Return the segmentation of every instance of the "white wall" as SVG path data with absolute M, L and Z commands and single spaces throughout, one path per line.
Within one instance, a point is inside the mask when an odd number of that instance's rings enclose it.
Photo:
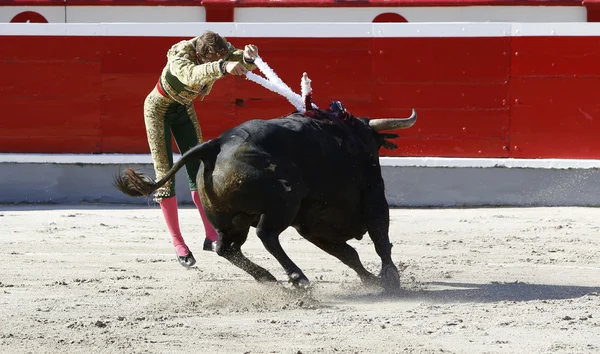
M 331 7 L 319 8 L 236 8 L 234 17 L 236 22 L 371 22 L 377 15 L 388 12 L 400 14 L 410 22 L 468 22 L 472 21 L 487 22 L 587 22 L 586 8 L 581 6 L 450 6 L 448 7 L 379 7 L 335 8 Z
M 254 22 L 370 22 L 381 13 L 394 12 L 400 14 L 410 22 L 467 22 L 471 21 L 486 22 L 586 22 L 586 8 L 582 6 L 450 6 L 446 7 L 363 7 L 285 8 L 272 7 L 264 8 L 235 8 L 233 21 L 243 23 Z M 7 23 L 17 14 L 24 11 L 34 11 L 43 15 L 50 23 L 135 22 L 204 22 L 206 18 L 206 10 L 200 6 L 34 6 L 0 6 L 0 23 Z

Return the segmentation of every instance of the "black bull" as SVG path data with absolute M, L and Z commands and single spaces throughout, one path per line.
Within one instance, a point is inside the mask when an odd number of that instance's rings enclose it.
M 395 148 L 394 144 L 385 139 L 398 137 L 381 131 L 408 128 L 416 122 L 416 112 L 406 119 L 380 119 L 356 118 L 345 111 L 342 117 L 338 112 L 315 110 L 312 118 L 296 113 L 276 119 L 248 121 L 225 132 L 217 138 L 194 147 L 182 156 L 162 179 L 156 182 L 130 169 L 115 178 L 115 186 L 124 193 L 134 196 L 148 196 L 167 181 L 191 159 L 200 159 L 203 164 L 197 179 L 200 196 L 208 218 L 219 234 L 215 252 L 260 281 L 277 281 L 271 273 L 248 259 L 241 251 L 251 226 L 256 228 L 256 233 L 265 247 L 283 267 L 292 283 L 297 286 L 307 286 L 309 281 L 302 271 L 288 256 L 279 242 L 279 234 L 292 225 L 301 236 L 353 269 L 365 284 L 381 284 L 386 290 L 398 289 L 400 283 L 397 269 L 392 260 L 389 236 L 389 208 L 384 193 L 384 182 L 379 161 L 380 147 Z M 367 231 L 382 262 L 380 278 L 364 268 L 355 249 L 346 243 L 350 239 L 361 239 Z

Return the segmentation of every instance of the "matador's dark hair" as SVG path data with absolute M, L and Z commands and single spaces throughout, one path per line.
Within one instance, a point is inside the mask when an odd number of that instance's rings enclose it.
M 196 43 L 196 50 L 200 56 L 205 57 L 209 56 L 213 54 L 217 54 L 223 56 L 227 54 L 229 49 L 227 41 L 222 37 L 218 34 L 212 31 L 206 31 L 199 37 Z

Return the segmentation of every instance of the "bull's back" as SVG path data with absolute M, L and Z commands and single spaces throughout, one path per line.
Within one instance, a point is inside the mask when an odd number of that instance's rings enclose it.
M 295 166 L 300 169 L 306 178 L 316 179 L 321 186 L 326 178 L 343 179 L 351 175 L 360 175 L 360 164 L 364 161 L 360 147 L 350 145 L 357 145 L 352 136 L 335 125 L 300 116 L 290 118 L 282 118 L 265 121 L 261 120 L 249 121 L 230 131 L 227 135 L 228 142 L 236 151 L 236 157 L 246 160 L 251 164 L 267 164 L 272 168 L 281 166 L 284 171 Z
M 249 121 L 225 134 L 228 159 L 244 166 L 243 170 L 253 170 L 255 175 L 265 178 L 272 178 L 276 180 L 297 181 L 318 199 L 351 198 L 362 180 L 361 160 L 362 156 L 354 154 L 348 147 L 351 142 L 351 137 L 334 125 L 302 117 L 296 117 L 261 121 Z

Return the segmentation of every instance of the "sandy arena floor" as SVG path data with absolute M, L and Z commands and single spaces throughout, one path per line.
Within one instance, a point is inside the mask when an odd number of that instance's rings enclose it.
M 403 294 L 393 298 L 379 296 L 379 289 L 364 289 L 353 271 L 298 236 L 291 228 L 281 236 L 283 247 L 313 282 L 313 290 L 305 292 L 290 289 L 283 271 L 252 232 L 243 250 L 249 257 L 270 270 L 282 283 L 278 285 L 261 285 L 216 254 L 200 250 L 203 236 L 199 214 L 189 206 L 180 210 L 182 229 L 199 263 L 189 271 L 177 264 L 159 208 L 102 205 L 72 206 L 53 205 L 23 206 L 0 206 L 0 353 L 423 353 L 600 353 L 600 208 L 392 209 L 393 260 L 402 267 Z M 368 269 L 377 272 L 380 264 L 369 238 L 352 242 Z

